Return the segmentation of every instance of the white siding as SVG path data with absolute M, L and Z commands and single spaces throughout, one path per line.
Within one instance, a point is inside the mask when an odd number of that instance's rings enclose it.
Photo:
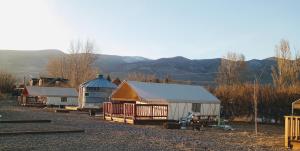
M 182 117 L 183 117 L 187 116 L 188 112 L 192 112 L 192 104 L 190 103 L 169 103 L 168 106 L 168 119 L 171 120 L 178 120 Z
M 61 99 L 61 97 L 47 97 L 47 100 L 46 105 L 62 105 L 77 106 L 78 104 L 78 98 L 76 97 L 67 97 L 67 101 L 66 102 L 62 102 Z
M 94 109 L 98 109 L 102 107 L 102 103 L 85 103 L 83 107 L 81 108 Z
M 82 108 L 94 108 L 98 109 L 98 108 L 102 107 L 102 103 L 108 101 L 108 98 L 111 94 L 113 90 L 114 89 L 106 88 L 101 88 L 100 92 L 91 92 L 87 90 L 88 89 L 84 87 L 82 88 L 82 92 L 83 93 L 79 94 L 81 98 L 80 98 L 78 102 L 79 102 L 79 107 Z M 85 96 L 85 93 L 89 93 L 89 96 Z M 95 100 L 97 101 L 92 101 Z
M 217 115 L 218 117 L 220 110 L 220 104 L 201 104 L 201 108 L 200 115 Z
M 168 119 L 171 120 L 178 120 L 183 117 L 186 117 L 188 114 L 188 112 L 194 113 L 196 113 L 192 111 L 192 103 L 169 103 L 168 106 Z M 214 115 L 219 116 L 220 106 L 220 104 L 201 104 L 201 112 L 195 114 L 206 115 Z

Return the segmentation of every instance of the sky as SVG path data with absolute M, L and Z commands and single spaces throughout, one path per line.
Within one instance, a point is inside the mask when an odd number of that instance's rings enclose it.
M 0 49 L 23 50 L 58 49 L 68 53 L 71 40 L 89 40 L 94 42 L 98 53 L 129 56 L 141 56 L 153 59 L 165 57 L 183 56 L 192 59 L 220 58 L 230 51 L 244 54 L 247 60 L 252 59 L 262 59 L 274 56 L 275 52 L 275 45 L 279 43 L 281 39 L 288 39 L 293 50 L 300 50 L 300 0 L 294 0 L 25 0 L 0 0 Z

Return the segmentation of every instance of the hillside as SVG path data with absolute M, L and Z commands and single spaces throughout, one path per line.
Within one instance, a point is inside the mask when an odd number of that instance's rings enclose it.
M 109 74 L 115 77 L 125 78 L 130 73 L 136 72 L 148 74 L 154 74 L 160 78 L 164 78 L 168 75 L 177 80 L 190 81 L 197 84 L 213 84 L 221 60 L 220 58 L 210 59 L 201 59 L 191 60 L 180 56 L 171 58 L 163 58 L 155 60 L 151 60 L 146 58 L 134 56 L 126 56 L 106 55 L 102 54 L 97 56 L 96 64 L 104 74 Z M 49 59 L 63 54 L 63 52 L 56 50 L 27 51 L 26 51 L 0 50 L 0 69 L 4 69 L 17 75 L 17 77 L 30 76 L 37 76 L 41 73 L 46 73 L 46 65 Z M 249 81 L 253 80 L 254 76 L 262 74 L 261 79 L 261 83 L 268 83 L 272 82 L 271 74 L 271 67 L 275 65 L 275 58 L 266 58 L 268 59 L 258 60 L 255 59 L 247 61 L 248 71 L 244 75 Z

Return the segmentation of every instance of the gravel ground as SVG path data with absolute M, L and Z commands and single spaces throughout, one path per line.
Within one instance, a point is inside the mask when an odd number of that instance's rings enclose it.
M 234 124 L 235 131 L 226 131 L 210 128 L 206 128 L 202 131 L 184 130 L 172 130 L 164 129 L 160 126 L 130 125 L 105 121 L 98 118 L 94 118 L 80 112 L 62 113 L 56 113 L 52 112 L 48 109 L 42 109 L 16 106 L 14 101 L 0 101 L 0 120 L 43 119 L 53 120 L 51 123 L 19 124 L 8 124 L 0 123 L 0 132 L 6 132 L 28 130 L 62 130 L 85 129 L 84 133 L 45 134 L 32 134 L 13 136 L 0 136 L 0 150 L 10 151 L 49 150 L 70 150 L 74 151 L 89 150 L 107 150 L 107 151 L 122 150 L 209 150 L 284 150 L 283 127 L 271 125 L 259 125 L 259 133 L 257 137 L 253 133 L 253 126 L 248 124 Z

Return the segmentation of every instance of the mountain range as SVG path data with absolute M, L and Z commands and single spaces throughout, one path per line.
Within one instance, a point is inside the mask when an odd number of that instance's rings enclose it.
M 96 65 L 103 74 L 110 74 L 110 76 L 114 78 L 118 77 L 122 79 L 126 78 L 131 73 L 155 74 L 157 77 L 162 79 L 168 76 L 175 80 L 188 81 L 195 84 L 208 85 L 215 84 L 214 80 L 217 74 L 221 60 L 220 58 L 208 59 L 195 59 L 193 60 L 179 56 L 170 58 L 162 58 L 154 60 L 137 56 L 121 56 L 113 55 L 97 54 Z M 24 77 L 36 77 L 42 74 L 46 74 L 46 66 L 50 58 L 59 56 L 64 54 L 62 51 L 53 49 L 49 50 L 30 51 L 4 50 L 0 50 L 0 69 L 5 70 L 14 74 L 19 78 Z M 247 67 L 247 71 L 242 75 L 249 81 L 253 81 L 255 76 L 259 76 L 261 83 L 272 83 L 271 70 L 272 66 L 276 66 L 276 62 L 275 58 L 267 58 L 261 60 L 255 59 L 246 61 Z

